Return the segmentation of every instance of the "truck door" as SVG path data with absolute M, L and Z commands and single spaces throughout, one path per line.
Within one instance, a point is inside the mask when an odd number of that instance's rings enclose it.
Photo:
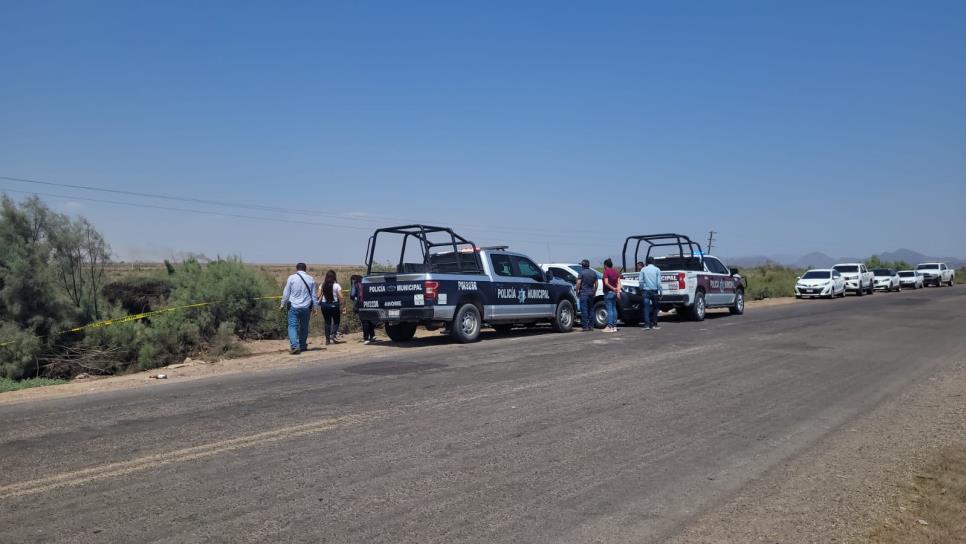
M 707 296 L 709 305 L 728 305 L 734 302 L 736 287 L 735 281 L 726 267 L 714 257 L 705 257 L 704 260 L 706 267 L 710 275 L 710 278 Z
M 546 276 L 540 267 L 528 258 L 520 256 L 511 256 L 515 266 L 515 274 L 521 281 L 523 285 L 518 293 L 518 301 L 522 301 L 521 306 L 525 306 L 526 315 L 530 317 L 552 317 L 555 312 L 550 286 L 546 281 Z M 525 294 L 521 292 L 525 289 Z
M 494 292 L 489 305 L 485 309 L 486 317 L 498 321 L 511 321 L 515 319 L 524 319 L 544 317 L 550 312 L 550 290 L 544 279 L 544 273 L 538 266 L 528 259 L 511 255 L 495 253 L 490 255 L 494 276 Z

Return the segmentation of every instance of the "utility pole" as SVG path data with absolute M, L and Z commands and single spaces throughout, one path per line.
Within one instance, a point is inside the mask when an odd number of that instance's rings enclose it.
M 707 246 L 707 253 L 710 254 L 712 253 L 712 249 L 714 238 L 715 233 L 716 235 L 716 231 L 711 230 L 710 232 L 709 230 L 709 236 Z

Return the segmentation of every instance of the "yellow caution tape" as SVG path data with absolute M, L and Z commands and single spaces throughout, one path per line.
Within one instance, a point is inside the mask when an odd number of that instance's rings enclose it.
M 79 332 L 90 329 L 95 329 L 130 322 L 142 320 L 152 316 L 175 311 L 203 307 L 222 303 L 226 301 L 210 301 L 166 308 L 159 310 L 137 314 L 130 315 L 118 318 L 102 320 L 96 322 L 62 331 L 57 334 L 62 334 L 70 332 Z M 241 300 L 281 300 L 282 296 L 264 296 Z M 0 348 L 14 342 L 11 339 L 10 341 L 0 342 Z M 343 289 L 344 294 L 350 291 Z

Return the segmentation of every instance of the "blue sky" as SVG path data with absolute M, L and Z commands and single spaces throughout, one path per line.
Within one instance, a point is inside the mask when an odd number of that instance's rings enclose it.
M 284 214 L 175 203 L 0 180 L 0 189 L 64 195 L 46 198 L 56 209 L 87 216 L 106 233 L 118 258 L 156 259 L 178 252 L 235 255 L 257 262 L 361 262 L 372 228 L 409 221 L 451 225 L 482 244 L 507 243 L 540 259 L 616 256 L 626 235 L 673 230 L 705 239 L 710 228 L 720 233 L 715 253 L 728 256 L 795 254 L 863 255 L 905 247 L 936 255 L 966 255 L 966 2 L 607 2 L 563 4 L 558 2 L 304 2 L 0 2 L 0 175 L 303 210 Z M 322 223 L 305 225 L 120 206 L 78 197 L 124 201 Z

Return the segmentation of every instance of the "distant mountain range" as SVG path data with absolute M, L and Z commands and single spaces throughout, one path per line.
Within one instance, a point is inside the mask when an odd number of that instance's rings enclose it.
M 833 257 L 821 252 L 812 252 L 798 257 L 784 257 L 751 256 L 722 259 L 730 266 L 739 267 L 750 267 L 768 264 L 776 264 L 804 268 L 827 268 L 837 263 L 848 262 L 864 262 L 867 257 Z M 908 249 L 903 248 L 895 251 L 877 254 L 880 259 L 887 262 L 904 261 L 912 265 L 924 262 L 930 262 L 935 261 L 946 262 L 949 266 L 956 267 L 966 266 L 966 260 L 954 257 L 938 257 L 930 256 Z

